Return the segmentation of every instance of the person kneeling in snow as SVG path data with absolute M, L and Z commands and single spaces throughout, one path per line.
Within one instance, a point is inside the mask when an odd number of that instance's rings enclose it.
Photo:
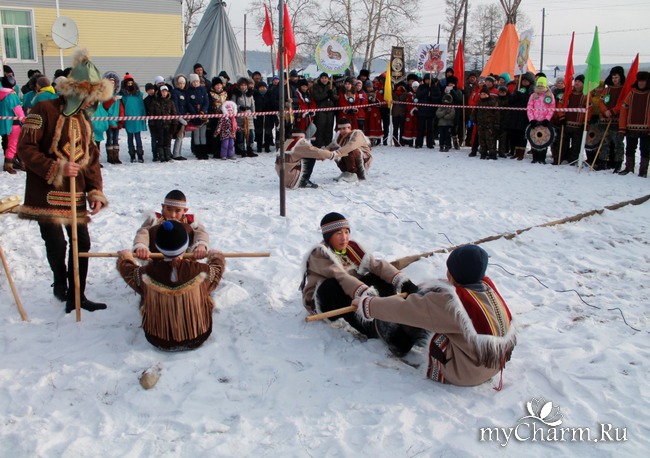
M 441 286 L 410 295 L 405 299 L 397 297 L 381 298 L 365 295 L 355 298 L 352 304 L 357 306 L 356 318 L 366 325 L 374 318 L 411 326 L 417 326 L 432 332 L 429 343 L 427 377 L 439 382 L 463 386 L 474 386 L 485 382 L 503 370 L 516 344 L 516 336 L 511 314 L 504 300 L 491 280 L 485 276 L 489 255 L 477 245 L 465 245 L 454 250 L 447 259 L 447 277 L 451 286 Z M 503 385 L 500 381 L 498 389 Z
M 318 185 L 310 181 L 310 179 L 316 160 L 333 160 L 338 161 L 343 157 L 348 155 L 349 150 L 342 152 L 341 150 L 333 151 L 318 148 L 314 146 L 306 139 L 303 131 L 293 131 L 291 140 L 287 140 L 285 144 L 285 154 L 284 183 L 286 188 L 293 189 L 297 187 L 304 188 L 317 188 Z M 277 155 L 275 165 L 276 171 L 280 177 L 280 155 Z
M 364 296 L 385 296 L 397 293 L 412 293 L 417 291 L 417 287 L 402 273 L 387 261 L 376 259 L 372 254 L 368 253 L 356 242 L 350 239 L 350 226 L 348 220 L 341 214 L 333 212 L 323 216 L 320 225 L 324 241 L 311 250 L 304 266 L 303 279 L 300 287 L 303 297 L 303 305 L 311 315 L 349 306 L 353 298 Z M 342 317 L 354 328 L 372 339 L 382 336 L 382 330 L 378 329 L 380 322 L 374 323 L 364 322 L 357 317 L 353 311 L 331 319 L 335 320 Z M 419 335 L 421 330 L 410 328 L 411 333 Z
M 193 259 L 183 259 L 183 254 L 188 250 L 189 238 L 185 227 L 181 222 L 168 220 L 161 224 L 156 233 L 156 247 L 164 255 L 164 259 L 156 259 L 141 268 L 136 262 L 130 249 L 120 250 L 117 265 L 119 273 L 129 286 L 142 296 L 140 308 L 145 336 L 150 343 L 162 350 L 171 351 L 180 351 L 198 348 L 212 333 L 212 313 L 215 306 L 210 294 L 218 285 L 225 269 L 225 258 L 220 251 L 212 250 L 208 252 L 207 263 L 202 263 Z
M 336 180 L 340 180 L 350 182 L 366 179 L 372 162 L 372 156 L 370 142 L 361 130 L 353 129 L 350 121 L 346 118 L 340 118 L 337 123 L 338 133 L 333 143 L 326 148 L 331 151 L 341 149 L 346 146 L 353 147 L 349 155 L 339 161 L 337 164 L 342 173 Z

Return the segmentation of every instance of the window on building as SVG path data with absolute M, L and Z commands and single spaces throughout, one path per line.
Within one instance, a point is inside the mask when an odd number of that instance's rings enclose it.
M 8 9 L 0 9 L 0 21 L 2 29 L 3 41 L 4 58 L 9 61 L 36 61 L 35 32 L 33 20 L 33 15 L 31 10 Z

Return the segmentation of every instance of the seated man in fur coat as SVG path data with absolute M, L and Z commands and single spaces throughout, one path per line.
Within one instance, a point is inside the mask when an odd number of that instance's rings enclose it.
M 183 255 L 187 250 L 189 243 L 187 228 L 183 223 L 168 220 L 161 224 L 156 233 L 156 248 L 164 255 L 164 259 L 155 259 L 141 268 L 136 262 L 130 249 L 120 251 L 117 267 L 120 274 L 130 287 L 142 296 L 140 308 L 145 336 L 150 343 L 162 350 L 171 351 L 181 351 L 197 348 L 210 336 L 212 329 L 212 315 L 215 304 L 209 294 L 218 286 L 225 269 L 225 258 L 221 252 L 214 250 L 208 251 L 207 264 L 191 259 L 183 259 Z
M 350 153 L 345 157 L 340 160 L 337 164 L 342 173 L 337 179 L 342 181 L 353 182 L 359 180 L 365 180 L 367 177 L 367 173 L 372 163 L 372 156 L 370 142 L 361 130 L 357 129 L 353 129 L 350 120 L 346 118 L 340 118 L 337 122 L 337 126 L 338 132 L 332 144 L 326 147 L 330 151 L 343 149 L 345 147 L 352 147 Z
M 472 386 L 482 384 L 502 371 L 510 357 L 516 342 L 515 332 L 511 314 L 504 300 L 491 280 L 485 276 L 489 255 L 477 245 L 465 245 L 454 250 L 449 256 L 447 262 L 447 277 L 450 284 L 413 294 L 404 299 L 399 297 L 379 298 L 367 294 L 356 297 L 352 304 L 357 306 L 356 317 L 364 324 L 376 319 L 422 328 L 434 333 L 430 336 L 427 377 L 439 382 L 463 386 Z M 501 380 L 497 389 L 501 389 Z
M 412 293 L 417 291 L 417 287 L 402 273 L 387 261 L 378 259 L 366 251 L 356 242 L 350 239 L 350 226 L 348 220 L 341 214 L 333 212 L 324 216 L 321 222 L 323 241 L 311 250 L 304 267 L 303 278 L 300 288 L 303 296 L 303 305 L 311 315 L 349 306 L 352 299 L 363 295 L 376 296 L 385 296 L 403 292 Z M 371 338 L 381 337 L 382 333 L 375 323 L 365 323 L 356 318 L 354 311 L 335 318 L 343 317 L 353 328 Z M 414 334 L 419 334 L 417 330 L 413 329 Z

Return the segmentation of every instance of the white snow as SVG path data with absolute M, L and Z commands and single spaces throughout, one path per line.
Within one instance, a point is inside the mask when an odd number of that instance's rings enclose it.
M 29 321 L 21 322 L 3 269 L 0 276 L 0 457 L 182 456 L 411 457 L 522 456 L 645 456 L 650 447 L 649 366 L 650 202 L 605 212 L 572 223 L 533 229 L 508 240 L 503 238 L 482 244 L 491 256 L 488 271 L 511 309 L 519 331 L 517 347 L 503 374 L 503 391 L 494 391 L 498 378 L 471 389 L 444 385 L 427 380 L 422 371 L 392 357 L 382 341 L 363 341 L 342 324 L 306 323 L 300 295 L 301 264 L 308 249 L 321 240 L 319 221 L 326 212 L 339 211 L 351 220 L 353 238 L 388 260 L 507 233 L 650 194 L 650 180 L 571 167 L 531 164 L 530 159 L 487 161 L 467 157 L 468 149 L 441 154 L 438 150 L 378 147 L 367 183 L 335 183 L 339 171 L 332 162 L 317 163 L 313 178 L 319 189 L 287 191 L 286 217 L 281 217 L 273 153 L 250 159 L 152 163 L 148 139 L 145 135 L 146 164 L 103 165 L 103 178 L 110 205 L 91 222 L 92 251 L 117 251 L 131 246 L 135 231 L 171 189 L 179 188 L 187 194 L 190 209 L 211 233 L 211 247 L 228 252 L 270 251 L 270 258 L 229 259 L 223 281 L 213 295 L 216 305 L 212 337 L 196 352 L 164 353 L 148 344 L 141 329 L 137 298 L 115 271 L 115 259 L 90 259 L 87 296 L 110 304 L 107 311 L 83 312 L 80 323 L 52 295 L 51 276 L 37 224 L 1 214 L 0 235 L 10 269 Z M 520 428 L 524 440 L 481 440 L 481 428 L 514 428 L 527 416 L 526 403 L 534 397 L 552 402 L 564 414 L 562 427 L 591 429 L 590 441 L 549 441 Z M 446 254 L 436 254 L 404 269 L 416 283 L 444 278 Z M 1 174 L 0 197 L 24 193 L 24 174 Z M 154 388 L 146 392 L 137 381 L 142 371 L 160 364 L 162 376 Z M 627 442 L 599 442 L 601 423 L 626 432 Z M 426 351 L 417 348 L 408 360 L 421 363 Z M 125 133 L 121 134 L 121 159 L 127 162 Z M 185 156 L 192 156 L 186 139 Z

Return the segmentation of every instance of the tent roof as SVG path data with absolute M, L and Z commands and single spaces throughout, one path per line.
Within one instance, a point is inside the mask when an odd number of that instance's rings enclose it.
M 216 76 L 224 69 L 232 81 L 241 76 L 249 76 L 233 30 L 225 10 L 225 3 L 221 0 L 211 0 L 185 52 L 175 74 L 182 73 L 187 74 L 192 73 L 194 64 L 199 63 L 203 66 L 206 77 Z
M 514 24 L 509 23 L 505 25 L 503 30 L 489 59 L 480 76 L 487 76 L 491 74 L 499 75 L 503 73 L 508 73 L 512 76 L 520 73 L 516 63 L 517 55 L 519 44 L 519 36 Z M 524 72 L 529 71 L 533 73 L 537 73 L 534 66 L 529 58 L 526 66 Z

